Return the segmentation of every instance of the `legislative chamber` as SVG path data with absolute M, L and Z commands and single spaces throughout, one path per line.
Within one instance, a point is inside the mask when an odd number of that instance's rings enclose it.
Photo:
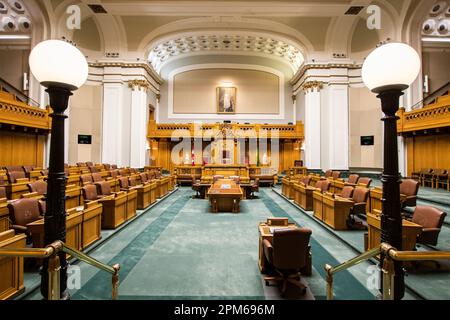
M 450 0 L 352 1 L 348 0 L 312 1 L 125 1 L 0 0 L 0 300 L 202 300 L 450 300 L 450 265 Z M 181 316 L 198 310 L 188 308 Z

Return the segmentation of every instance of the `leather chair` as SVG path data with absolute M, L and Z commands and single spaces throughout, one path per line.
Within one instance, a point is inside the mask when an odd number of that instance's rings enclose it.
M 309 185 L 311 180 L 311 176 L 307 175 L 309 176 L 305 176 L 300 179 L 300 183 L 302 183 L 306 186 L 308 186 Z
M 350 186 L 344 186 L 341 192 L 342 193 L 340 193 L 336 195 L 342 198 L 351 199 L 352 199 L 354 190 L 354 187 Z
M 371 178 L 364 177 L 360 177 L 358 180 L 358 186 L 366 188 L 369 188 L 371 184 L 372 180 Z
M 116 170 L 110 170 L 109 172 L 109 176 L 110 174 L 111 178 L 115 179 L 119 177 L 119 170 L 115 169 Z
M 90 201 L 95 201 L 102 198 L 102 196 L 99 196 L 97 191 L 97 187 L 93 184 L 87 184 L 89 185 L 85 185 L 82 189 L 83 196 L 85 203 L 92 202 Z
M 104 164 L 104 166 L 105 170 L 109 171 L 111 169 L 111 165 L 109 164 Z
M 438 237 L 446 215 L 446 213 L 434 207 L 428 206 L 417 206 L 412 217 L 411 221 L 422 226 L 422 233 L 417 237 L 417 242 L 423 244 L 436 246 L 438 242 Z
M 433 187 L 434 176 L 435 170 L 433 169 L 431 169 L 431 171 L 422 175 L 421 178 L 421 182 L 422 186 L 426 186 Z
M 348 228 L 353 228 L 357 226 L 357 224 L 355 220 L 355 216 L 360 216 L 358 217 L 365 216 L 366 214 L 366 205 L 369 195 L 369 189 L 360 187 L 358 187 L 354 189 L 352 198 L 350 199 L 353 201 L 353 205 L 350 211 L 348 223 Z
M 93 162 L 86 162 L 86 166 L 91 167 L 95 166 L 94 165 Z
M 412 179 L 419 181 L 420 184 L 421 182 L 422 177 L 426 174 L 428 174 L 432 172 L 432 169 L 430 168 L 422 168 L 417 172 L 412 172 L 411 176 L 411 180 Z
M 21 171 L 11 171 L 13 172 L 8 171 L 7 174 L 8 179 L 10 184 L 17 183 L 18 178 L 19 179 L 26 179 L 26 176 L 24 171 L 23 170 Z
M 358 184 L 359 176 L 358 174 L 352 174 L 350 175 L 349 176 L 348 181 L 344 184 L 349 185 L 356 186 Z
M 251 186 L 251 190 L 250 188 L 251 194 L 250 193 L 251 197 L 251 198 L 255 198 L 254 192 L 259 192 L 259 188 L 260 182 L 259 178 L 256 178 Z
M 94 166 L 89 166 L 88 168 L 91 173 L 95 173 L 99 172 L 98 168 Z
M 26 165 L 22 167 L 28 179 L 29 177 L 30 179 L 30 175 L 31 171 L 33 171 L 35 167 L 33 166 Z
M 406 199 L 402 201 L 401 206 L 403 208 L 408 207 L 412 207 L 416 206 L 417 194 L 418 194 L 419 186 L 419 182 L 415 180 L 411 179 L 406 179 L 401 181 L 400 188 L 400 194 L 406 196 Z
M 103 196 L 109 196 L 114 194 L 114 192 L 112 192 L 110 183 L 105 181 L 101 181 L 103 182 L 98 182 L 94 184 L 97 186 L 97 190 L 100 195 Z
M 26 225 L 35 221 L 43 218 L 39 206 L 39 201 L 34 198 L 24 198 L 13 201 L 8 204 L 9 216 L 12 223 L 11 229 L 12 228 L 18 233 L 23 233 L 27 235 L 27 243 L 31 243 L 31 234 Z
M 192 175 L 192 187 L 193 191 L 197 192 L 196 193 L 194 197 L 196 198 L 200 196 L 201 188 L 199 184 L 199 181 L 196 179 L 195 175 Z
M 93 183 L 93 179 L 91 174 L 84 174 L 80 176 L 80 180 L 82 185 L 92 184 Z
M 129 176 L 129 174 L 127 170 L 125 169 L 120 169 L 119 171 L 119 175 L 122 176 Z
M 78 162 L 76 163 L 78 167 L 86 167 L 86 163 L 82 162 Z
M 331 182 L 327 180 L 321 180 L 316 183 L 316 188 L 319 189 L 320 189 L 321 192 L 324 193 L 328 191 L 331 185 Z M 318 187 L 317 185 L 318 183 L 319 185 Z
M 48 176 L 48 169 L 43 169 L 45 170 L 41 170 L 41 175 L 44 176 Z
M 96 172 L 95 172 L 91 174 L 92 178 L 92 182 L 94 183 L 103 181 L 103 179 L 100 173 Z
M 307 264 L 310 248 L 309 242 L 312 232 L 309 228 L 301 228 L 299 229 L 282 229 L 274 231 L 273 236 L 272 243 L 266 239 L 263 242 L 263 248 L 265 257 L 270 265 L 273 267 L 277 275 L 264 277 L 266 285 L 269 285 L 269 281 L 282 281 L 281 295 L 284 296 L 288 282 L 297 286 L 301 289 L 303 294 L 306 293 L 306 287 L 300 281 L 300 270 L 304 268 Z
M 214 175 L 213 178 L 213 183 L 214 183 L 221 179 L 224 179 L 224 176 L 222 175 Z
M 27 184 L 28 188 L 30 193 L 35 193 L 39 195 L 45 195 L 47 192 L 47 182 L 40 180 L 39 180 Z
M 148 180 L 148 177 L 146 173 L 141 173 L 139 174 L 141 181 L 142 182 L 140 183 L 145 184 L 149 182 Z
M 129 179 L 126 177 L 122 177 L 118 179 L 119 181 L 120 190 L 123 191 L 128 191 L 130 187 L 129 183 Z
M 111 165 L 111 169 L 115 170 L 118 169 L 117 165 L 113 164 Z
M 333 171 L 331 170 L 327 170 L 325 173 L 325 178 L 329 178 L 332 177 Z
M 129 180 L 129 185 L 132 187 L 138 186 L 139 185 L 136 178 L 134 177 L 130 177 L 128 178 Z
M 20 166 L 6 166 L 5 168 L 7 172 L 7 173 L 18 172 L 24 172 L 24 173 L 26 172 L 22 169 L 24 168 Z
M 340 178 L 341 174 L 341 172 L 339 171 L 333 171 L 332 174 L 332 178 L 335 179 L 336 179 Z

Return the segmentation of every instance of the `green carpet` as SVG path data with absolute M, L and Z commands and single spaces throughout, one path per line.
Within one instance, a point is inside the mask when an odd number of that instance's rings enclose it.
M 285 207 L 286 201 L 280 198 L 269 189 L 261 188 L 260 199 L 242 201 L 240 214 L 223 213 L 213 214 L 209 212 L 209 203 L 205 200 L 191 199 L 193 192 L 188 188 L 181 188 L 178 192 L 169 197 L 165 202 L 151 209 L 116 236 L 91 253 L 94 257 L 110 264 L 121 263 L 119 295 L 121 299 L 267 299 L 275 297 L 268 295 L 257 266 L 258 244 L 258 235 L 257 224 L 271 216 L 287 217 L 302 225 L 312 227 L 302 220 L 298 210 L 293 211 Z M 313 227 L 313 237 L 311 241 L 313 253 L 313 274 L 309 277 L 304 277 L 316 299 L 324 299 L 326 290 L 325 275 L 323 267 L 326 263 L 337 264 L 355 255 L 353 251 L 339 243 L 318 227 Z M 111 275 L 96 270 L 90 266 L 81 263 L 82 279 L 82 289 L 71 291 L 73 299 L 111 299 Z M 377 291 L 369 291 L 363 284 L 367 265 L 360 266 L 351 272 L 343 272 L 335 277 L 335 299 L 373 299 Z M 355 276 L 362 276 L 363 281 L 357 280 Z

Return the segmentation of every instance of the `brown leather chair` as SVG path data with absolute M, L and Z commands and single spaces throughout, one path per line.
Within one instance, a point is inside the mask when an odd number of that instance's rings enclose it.
M 111 169 L 115 170 L 118 169 L 117 165 L 116 164 L 112 164 L 111 167 Z
M 310 246 L 309 243 L 312 232 L 309 228 L 301 228 L 299 229 L 282 229 L 274 231 L 272 243 L 270 243 L 266 238 L 263 242 L 264 254 L 268 262 L 274 269 L 277 275 L 264 277 L 267 286 L 269 285 L 269 281 L 282 281 L 282 287 L 281 291 L 283 297 L 284 296 L 288 281 L 302 289 L 302 293 L 306 293 L 306 287 L 300 281 L 300 271 L 306 266 L 310 250 Z
M 86 162 L 86 166 L 91 167 L 95 166 L 94 165 L 93 162 Z
M 195 175 L 192 175 L 192 187 L 193 191 L 197 192 L 196 193 L 194 197 L 195 197 L 195 198 L 200 196 L 201 188 L 199 184 L 199 182 L 196 178 Z
M 129 185 L 132 187 L 138 186 L 139 185 L 136 178 L 134 177 L 129 177 Z
M 120 169 L 119 171 L 119 175 L 122 176 L 128 176 L 129 174 L 127 170 L 125 169 Z
M 100 173 L 96 172 L 91 174 L 92 178 L 92 182 L 94 182 L 94 183 L 103 181 L 103 179 Z
M 76 163 L 78 167 L 85 167 L 86 165 L 86 163 L 82 162 L 78 162 Z
M 23 170 L 21 171 L 15 171 L 9 172 L 8 170 L 7 174 L 9 182 L 10 183 L 17 183 L 17 180 L 20 179 L 26 179 L 26 176 L 24 171 Z
M 45 170 L 41 170 L 41 175 L 44 176 L 48 176 L 48 169 L 43 169 Z
M 322 181 L 317 182 L 316 186 L 316 188 L 320 189 L 321 192 L 324 193 L 328 191 L 331 185 L 331 182 L 327 180 L 320 180 Z M 320 182 L 320 184 L 318 187 L 317 184 Z
M 148 177 L 146 173 L 141 173 L 139 174 L 141 181 L 141 183 L 144 184 L 148 183 Z
M 417 194 L 418 194 L 419 186 L 419 182 L 415 180 L 411 179 L 404 179 L 400 184 L 400 194 L 406 196 L 406 199 L 402 201 L 401 206 L 403 208 L 408 207 L 412 207 L 416 206 Z
M 43 218 L 39 206 L 39 201 L 34 198 L 24 198 L 13 201 L 8 204 L 9 216 L 12 223 L 11 228 L 20 233 L 25 233 L 27 236 L 27 242 L 31 244 L 31 234 L 26 225 L 35 221 Z
M 333 171 L 331 170 L 327 170 L 325 173 L 325 178 L 329 178 L 332 177 L 333 173 Z
M 120 190 L 122 191 L 126 191 L 129 190 L 130 186 L 129 183 L 129 179 L 126 177 L 122 177 L 118 179 L 119 181 Z
M 24 172 L 25 172 L 26 175 L 29 179 L 31 171 L 33 171 L 35 167 L 34 166 L 26 165 L 22 167 Z
M 336 179 L 340 178 L 341 174 L 341 172 L 339 171 L 333 171 L 332 174 L 332 178 L 335 179 Z
M 412 172 L 411 177 L 413 179 L 419 181 L 420 184 L 423 176 L 424 177 L 425 174 L 428 174 L 432 172 L 432 169 L 430 168 L 422 168 L 417 172 Z
M 371 184 L 372 180 L 371 178 L 364 177 L 360 177 L 358 180 L 358 186 L 366 188 L 369 188 Z
M 359 175 L 357 174 L 351 174 L 350 176 L 349 174 L 348 182 L 347 180 L 346 184 L 353 185 L 353 186 L 357 185 L 359 179 Z
M 24 172 L 24 173 L 26 172 L 22 169 L 24 168 L 20 166 L 6 166 L 5 168 L 7 172 L 7 173 L 18 172 Z
M 88 168 L 91 173 L 95 173 L 99 172 L 98 168 L 94 166 L 89 166 Z
M 421 182 L 422 186 L 426 186 L 433 187 L 433 184 L 435 171 L 440 171 L 438 170 L 430 169 L 432 170 L 426 173 L 421 176 Z
M 99 196 L 97 191 L 97 187 L 93 184 L 87 184 L 89 185 L 85 185 L 82 189 L 83 197 L 85 202 L 89 202 L 97 200 L 102 198 L 102 196 Z
M 84 174 L 80 176 L 80 180 L 82 185 L 92 184 L 93 183 L 93 179 L 91 174 Z
M 438 237 L 446 215 L 446 213 L 434 207 L 430 206 L 416 206 L 413 216 L 411 221 L 422 226 L 422 233 L 418 236 L 417 241 L 419 243 L 436 246 L 438 242 Z
M 111 165 L 109 164 L 104 164 L 104 166 L 105 170 L 109 171 L 111 169 Z
M 222 179 L 224 179 L 224 176 L 222 175 L 214 175 L 213 178 L 213 183 L 214 183 L 219 180 Z
M 353 228 L 356 225 L 355 216 L 365 216 L 366 214 L 366 205 L 369 195 L 369 189 L 360 187 L 356 187 L 353 192 L 353 195 L 351 199 L 354 202 L 352 208 L 351 208 L 349 217 L 348 226 L 349 228 Z
M 350 186 L 344 186 L 341 192 L 342 193 L 340 193 L 336 195 L 342 198 L 351 199 L 353 197 L 354 187 Z
M 433 177 L 434 179 L 434 186 L 435 188 L 439 188 L 441 185 L 445 188 L 447 182 L 449 178 L 449 171 L 445 169 L 441 169 L 436 172 L 435 172 Z
M 118 176 L 119 178 L 119 172 L 116 168 L 115 170 L 111 170 L 109 171 L 111 178 L 116 179 Z
M 251 197 L 253 198 L 255 197 L 254 193 L 257 192 L 259 192 L 259 188 L 260 182 L 259 178 L 256 178 L 251 186 Z
M 307 175 L 309 176 L 304 176 L 304 177 L 300 179 L 300 182 L 304 184 L 306 186 L 308 186 L 309 185 L 311 180 L 311 176 Z
M 103 181 L 102 182 L 98 182 L 94 184 L 97 186 L 97 190 L 100 195 L 103 196 L 109 196 L 114 194 L 111 189 L 111 186 L 109 182 Z
M 36 193 L 39 195 L 45 195 L 47 192 L 47 182 L 40 180 L 39 180 L 27 184 L 30 193 Z

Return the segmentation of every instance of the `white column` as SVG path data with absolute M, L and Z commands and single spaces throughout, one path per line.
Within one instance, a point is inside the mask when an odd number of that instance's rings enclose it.
M 321 84 L 317 82 L 310 82 L 305 84 L 304 88 L 305 92 L 305 164 L 308 169 L 321 169 L 321 94 L 320 92 Z
M 121 121 L 122 115 L 124 95 L 123 83 L 104 83 L 103 92 L 102 128 L 102 144 L 101 157 L 102 163 L 116 164 L 119 166 L 123 166 L 122 147 L 122 125 Z
M 348 84 L 329 84 L 328 89 L 329 99 L 328 112 L 327 116 L 329 121 L 328 122 L 329 126 L 328 130 L 329 140 L 328 144 L 329 150 L 328 154 L 329 160 L 329 168 L 337 170 L 349 170 L 349 112 L 348 89 Z
M 147 97 L 146 88 L 138 83 L 130 82 L 130 86 L 132 87 L 131 100 L 131 105 L 130 146 L 130 166 L 134 168 L 143 168 L 146 163 L 146 138 L 147 132 L 146 128 L 147 116 Z

